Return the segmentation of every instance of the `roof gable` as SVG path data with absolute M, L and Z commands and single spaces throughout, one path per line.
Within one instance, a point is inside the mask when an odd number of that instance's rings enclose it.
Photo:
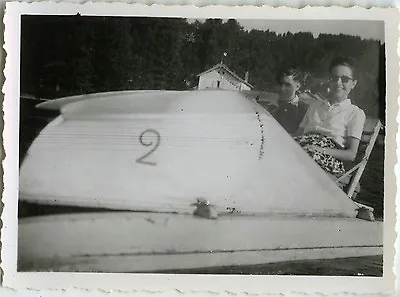
M 197 75 L 198 77 L 218 69 L 219 68 L 223 69 L 239 81 L 245 84 L 251 88 L 255 88 L 252 85 L 240 77 L 226 66 L 226 65 L 222 63 L 218 63 L 209 69 Z

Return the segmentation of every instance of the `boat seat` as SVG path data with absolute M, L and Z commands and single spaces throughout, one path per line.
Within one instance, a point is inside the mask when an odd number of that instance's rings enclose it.
M 350 181 L 344 189 L 347 195 L 351 199 L 355 199 L 355 193 L 359 185 L 360 180 L 365 169 L 372 151 L 374 147 L 380 130 L 381 130 L 382 126 L 381 122 L 378 119 L 374 124 L 372 129 L 365 126 L 361 139 L 359 149 L 359 153 L 355 163 L 349 170 L 336 180 L 336 184 L 342 183 L 347 180 Z M 360 208 L 359 210 L 358 217 L 364 219 L 370 220 L 374 220 L 373 213 L 374 209 L 372 207 L 365 205 L 361 203 L 355 202 Z

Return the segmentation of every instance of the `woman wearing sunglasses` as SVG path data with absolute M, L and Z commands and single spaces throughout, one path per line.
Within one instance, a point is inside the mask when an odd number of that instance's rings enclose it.
M 332 60 L 330 66 L 329 95 L 327 99 L 313 103 L 309 108 L 296 134 L 296 140 L 317 163 L 333 178 L 338 177 L 345 173 L 343 161 L 354 161 L 357 153 L 366 117 L 364 112 L 358 107 L 352 104 L 348 97 L 350 93 L 356 85 L 354 65 L 350 59 L 340 57 Z

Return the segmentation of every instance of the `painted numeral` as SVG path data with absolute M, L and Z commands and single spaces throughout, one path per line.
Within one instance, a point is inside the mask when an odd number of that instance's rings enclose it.
M 149 157 L 158 148 L 160 144 L 160 134 L 155 130 L 151 129 L 147 129 L 140 134 L 139 140 L 142 145 L 147 147 L 151 147 L 149 151 L 141 157 L 136 160 L 137 163 L 142 164 L 154 166 L 157 164 L 154 162 L 146 161 L 145 159 Z M 143 139 L 144 135 L 154 134 L 156 136 L 156 140 L 155 143 L 152 141 L 145 142 Z

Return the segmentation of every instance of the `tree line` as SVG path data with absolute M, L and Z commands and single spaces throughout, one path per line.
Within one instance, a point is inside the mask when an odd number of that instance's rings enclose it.
M 385 57 L 384 44 L 374 40 L 366 40 L 356 36 L 321 34 L 317 37 L 308 32 L 278 34 L 269 30 L 246 30 L 235 20 L 208 19 L 204 21 L 191 21 L 173 18 L 52 16 L 23 16 L 21 26 L 21 93 L 47 98 L 52 98 L 85 93 L 125 90 L 152 89 L 163 89 L 186 90 L 196 88 L 198 80 L 198 74 L 220 62 L 225 53 L 224 63 L 241 77 L 249 70 L 249 82 L 259 91 L 269 91 L 273 89 L 275 73 L 284 65 L 295 65 L 311 77 L 319 79 L 325 77 L 330 60 L 337 55 L 349 56 L 357 60 L 357 74 L 358 84 L 351 99 L 371 116 L 377 116 L 379 102 L 384 103 L 385 75 Z M 380 113 L 384 113 L 383 104 Z

